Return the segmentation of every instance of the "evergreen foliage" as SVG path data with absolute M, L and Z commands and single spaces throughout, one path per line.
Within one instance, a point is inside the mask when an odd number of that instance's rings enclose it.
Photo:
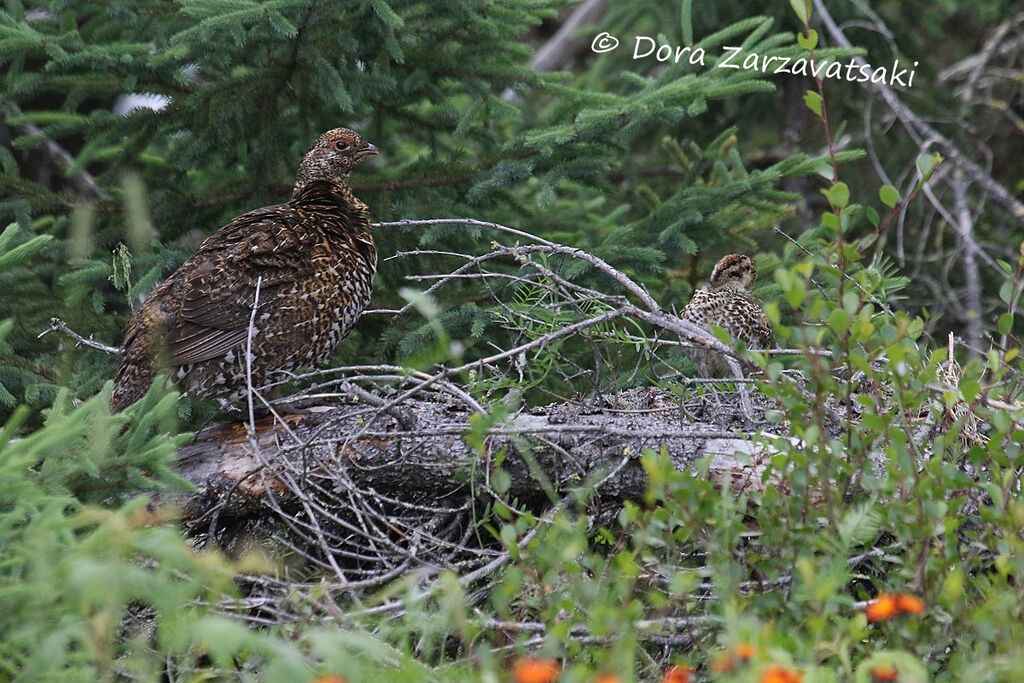
M 857 111 L 851 89 L 839 85 L 799 114 L 787 109 L 779 81 L 763 74 L 712 68 L 724 44 L 791 58 L 807 54 L 793 38 L 801 3 L 778 2 L 752 18 L 744 3 L 611 3 L 596 30 L 707 49 L 708 66 L 630 60 L 628 51 L 587 56 L 586 70 L 538 74 L 528 62 L 563 5 L 557 0 L 339 0 L 138 0 L 119 2 L 9 0 L 0 19 L 0 417 L 0 678 L 80 680 L 234 677 L 289 681 L 344 674 L 347 681 L 502 680 L 515 657 L 550 656 L 565 661 L 561 680 L 661 680 L 667 658 L 724 679 L 756 679 L 780 665 L 810 681 L 871 680 L 871 669 L 896 664 L 903 680 L 1018 680 L 1024 675 L 1020 477 L 1024 436 L 1017 351 L 1024 256 L 1008 255 L 984 278 L 1000 308 L 984 324 L 1004 341 L 958 369 L 928 334 L 942 317 L 906 307 L 922 286 L 893 260 L 879 214 L 923 216 L 912 199 L 934 170 L 928 154 L 898 188 L 879 181 L 860 149 L 837 149 L 838 129 L 795 134 L 826 103 L 835 124 Z M 53 316 L 105 344 L 116 345 L 132 309 L 210 233 L 241 212 L 287 198 L 296 163 L 317 134 L 338 124 L 354 127 L 383 151 L 382 161 L 359 168 L 352 184 L 377 221 L 469 215 L 587 250 L 642 284 L 667 309 L 683 306 L 717 254 L 759 250 L 760 290 L 780 340 L 804 353 L 789 358 L 751 354 L 770 380 L 764 390 L 777 402 L 778 430 L 756 437 L 771 453 L 759 487 L 739 495 L 712 485 L 704 471 L 680 472 L 656 449 L 639 455 L 651 483 L 645 501 L 624 503 L 616 519 L 595 521 L 588 487 L 543 517 L 490 500 L 475 532 L 508 553 L 509 564 L 476 597 L 452 574 L 403 576 L 369 600 L 334 603 L 330 619 L 313 620 L 312 595 L 289 596 L 311 622 L 277 623 L 232 601 L 253 575 L 286 573 L 262 555 L 229 560 L 189 547 L 171 513 L 147 507 L 151 494 L 189 489 L 174 472 L 175 452 L 210 412 L 157 385 L 120 416 L 107 410 L 116 358 L 43 333 Z M 497 290 L 470 279 L 453 281 L 427 296 L 405 277 L 448 272 L 496 239 L 493 227 L 442 224 L 377 229 L 381 255 L 417 249 L 415 256 L 382 261 L 373 306 L 390 311 L 410 303 L 415 315 L 367 314 L 333 358 L 336 364 L 392 362 L 412 369 L 474 359 L 602 312 L 596 300 L 565 309 L 517 264 L 493 267 L 511 278 Z M 659 381 L 637 372 L 652 342 L 641 324 L 615 321 L 536 351 L 527 373 L 462 378 L 475 398 L 502 415 L 512 403 Z M 947 2 L 921 15 L 883 2 L 885 16 L 912 26 L 921 41 L 957 24 L 958 10 Z M 862 603 L 886 592 L 924 597 L 927 614 L 870 624 Z M 542 266 L 583 287 L 612 291 L 608 277 L 580 260 L 552 256 Z M 970 26 L 984 26 L 1010 11 L 1010 0 L 986 0 L 971 16 Z M 131 93 L 158 97 L 162 108 L 121 109 Z M 836 404 L 854 415 L 841 439 L 834 436 Z M 912 166 L 918 152 L 903 143 L 886 158 Z M 842 58 L 864 50 L 816 49 L 816 57 Z M 484 449 L 480 419 L 464 438 Z M 966 37 L 954 43 L 957 58 L 978 48 Z M 948 231 L 927 244 L 940 251 L 952 241 Z M 219 613 L 230 604 L 253 624 Z
M 795 155 L 763 169 L 745 170 L 735 133 L 710 130 L 700 119 L 711 103 L 772 91 L 776 86 L 758 74 L 711 68 L 684 72 L 683 65 L 631 74 L 624 64 L 609 84 L 574 84 L 561 74 L 538 74 L 529 68 L 522 33 L 553 11 L 550 3 L 494 2 L 483 12 L 473 3 L 351 3 L 156 2 L 131 10 L 125 4 L 57 3 L 44 9 L 13 6 L 0 17 L 0 56 L 5 66 L 3 107 L 13 150 L 21 158 L 5 165 L 4 182 L 12 192 L 0 204 L 26 239 L 45 234 L 57 239 L 24 270 L 9 275 L 33 286 L 17 288 L 0 315 L 14 318 L 2 382 L 7 393 L 36 406 L 44 406 L 58 386 L 70 386 L 81 396 L 96 390 L 113 365 L 112 360 L 53 353 L 53 343 L 34 339 L 53 315 L 107 344 L 117 344 L 130 308 L 190 253 L 200 239 L 245 209 L 283 200 L 304 147 L 323 129 L 342 124 L 357 127 L 384 152 L 385 161 L 354 178 L 357 191 L 379 220 L 477 214 L 591 250 L 627 272 L 655 278 L 650 286 L 673 290 L 669 303 L 684 303 L 699 274 L 690 266 L 683 277 L 658 278 L 658 273 L 675 274 L 679 258 L 738 239 L 751 248 L 769 225 L 786 217 L 796 196 L 777 191 L 779 180 L 812 173 L 815 163 Z M 369 317 L 338 352 L 338 361 L 373 360 L 372 348 L 392 357 L 415 350 L 416 332 Z M 707 37 L 700 43 L 711 52 L 731 40 L 789 55 L 799 48 L 768 19 L 753 16 Z M 377 238 L 385 255 L 410 246 L 446 246 L 454 239 L 485 242 L 488 231 L 440 226 L 428 229 L 381 231 Z M 436 257 L 382 265 L 377 302 L 390 307 L 406 273 L 442 269 L 448 262 Z M 62 179 L 34 174 L 43 140 L 56 140 L 73 153 Z M 112 113 L 120 97 L 133 91 L 167 98 L 164 108 Z M 79 172 L 90 173 L 92 192 L 78 192 L 74 179 Z M 470 294 L 453 288 L 452 301 Z M 476 339 L 496 328 L 476 328 Z

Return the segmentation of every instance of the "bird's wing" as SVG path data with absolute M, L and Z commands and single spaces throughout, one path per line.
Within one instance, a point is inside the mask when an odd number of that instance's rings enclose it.
M 740 336 L 750 348 L 763 350 L 774 348 L 774 335 L 768 320 L 761 307 L 758 299 L 749 293 L 743 292 L 742 305 L 737 307 L 737 312 L 742 321 L 741 328 L 743 332 Z
M 246 340 L 256 294 L 256 283 L 260 282 L 259 310 L 294 283 L 311 275 L 313 263 L 303 244 L 288 225 L 295 220 L 294 213 L 286 205 L 258 210 L 237 218 L 203 243 L 194 255 L 181 268 L 176 298 L 179 302 L 164 338 L 168 360 L 178 366 L 209 360 L 223 355 Z

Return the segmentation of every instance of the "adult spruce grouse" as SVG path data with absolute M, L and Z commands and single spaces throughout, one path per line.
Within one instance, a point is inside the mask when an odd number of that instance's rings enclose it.
M 153 292 L 130 321 L 122 347 L 123 363 L 116 375 L 111 407 L 116 413 L 144 396 L 157 373 L 165 370 L 185 393 L 236 402 L 247 394 L 246 350 L 255 306 L 252 340 L 251 382 L 258 389 L 278 371 L 290 371 L 303 364 L 319 364 L 348 333 L 369 301 L 377 257 L 374 241 L 368 231 L 367 206 L 354 196 L 348 182 L 352 169 L 364 158 L 379 151 L 351 130 L 339 128 L 321 134 L 300 163 L 292 196 L 287 203 L 258 209 L 238 217 L 203 242 L 194 255 Z
M 695 292 L 682 314 L 683 318 L 710 332 L 713 326 L 720 326 L 735 340 L 742 340 L 748 348 L 761 350 L 771 348 L 774 344 L 773 333 L 757 299 L 748 290 L 756 280 L 756 271 L 748 256 L 737 254 L 731 254 L 724 257 L 716 264 L 707 286 Z M 703 377 L 724 377 L 732 375 L 725 358 L 721 353 L 704 348 L 687 347 L 684 352 L 694 364 L 699 375 Z

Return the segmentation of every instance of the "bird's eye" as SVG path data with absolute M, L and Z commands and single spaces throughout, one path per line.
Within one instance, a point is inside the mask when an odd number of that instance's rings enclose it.
M 343 151 L 349 148 L 349 144 L 343 140 L 338 140 L 334 145 L 337 150 Z

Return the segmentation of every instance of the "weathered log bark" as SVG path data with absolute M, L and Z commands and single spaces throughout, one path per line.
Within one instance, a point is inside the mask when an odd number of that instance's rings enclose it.
M 655 389 L 639 389 L 601 400 L 601 406 L 587 403 L 559 404 L 516 414 L 484 430 L 484 452 L 470 447 L 465 436 L 470 428 L 470 410 L 458 404 L 409 399 L 387 412 L 362 403 L 314 407 L 299 415 L 285 416 L 286 426 L 269 416 L 256 421 L 256 433 L 250 438 L 248 423 L 220 424 L 205 429 L 179 453 L 179 472 L 200 489 L 185 506 L 186 521 L 198 519 L 215 506 L 221 518 L 250 514 L 271 493 L 276 505 L 285 505 L 302 487 L 300 479 L 306 474 L 402 499 L 483 487 L 498 466 L 508 477 L 508 496 L 525 503 L 542 502 L 552 493 L 558 497 L 586 483 L 600 482 L 600 496 L 621 499 L 641 499 L 647 483 L 639 458 L 645 449 L 666 450 L 678 469 L 686 470 L 703 457 L 711 457 L 709 476 L 729 486 L 760 486 L 759 449 L 730 423 L 728 396 L 719 394 L 719 409 L 705 421 L 682 423 L 676 399 Z M 733 456 L 737 450 L 754 456 L 754 465 L 741 463 Z

